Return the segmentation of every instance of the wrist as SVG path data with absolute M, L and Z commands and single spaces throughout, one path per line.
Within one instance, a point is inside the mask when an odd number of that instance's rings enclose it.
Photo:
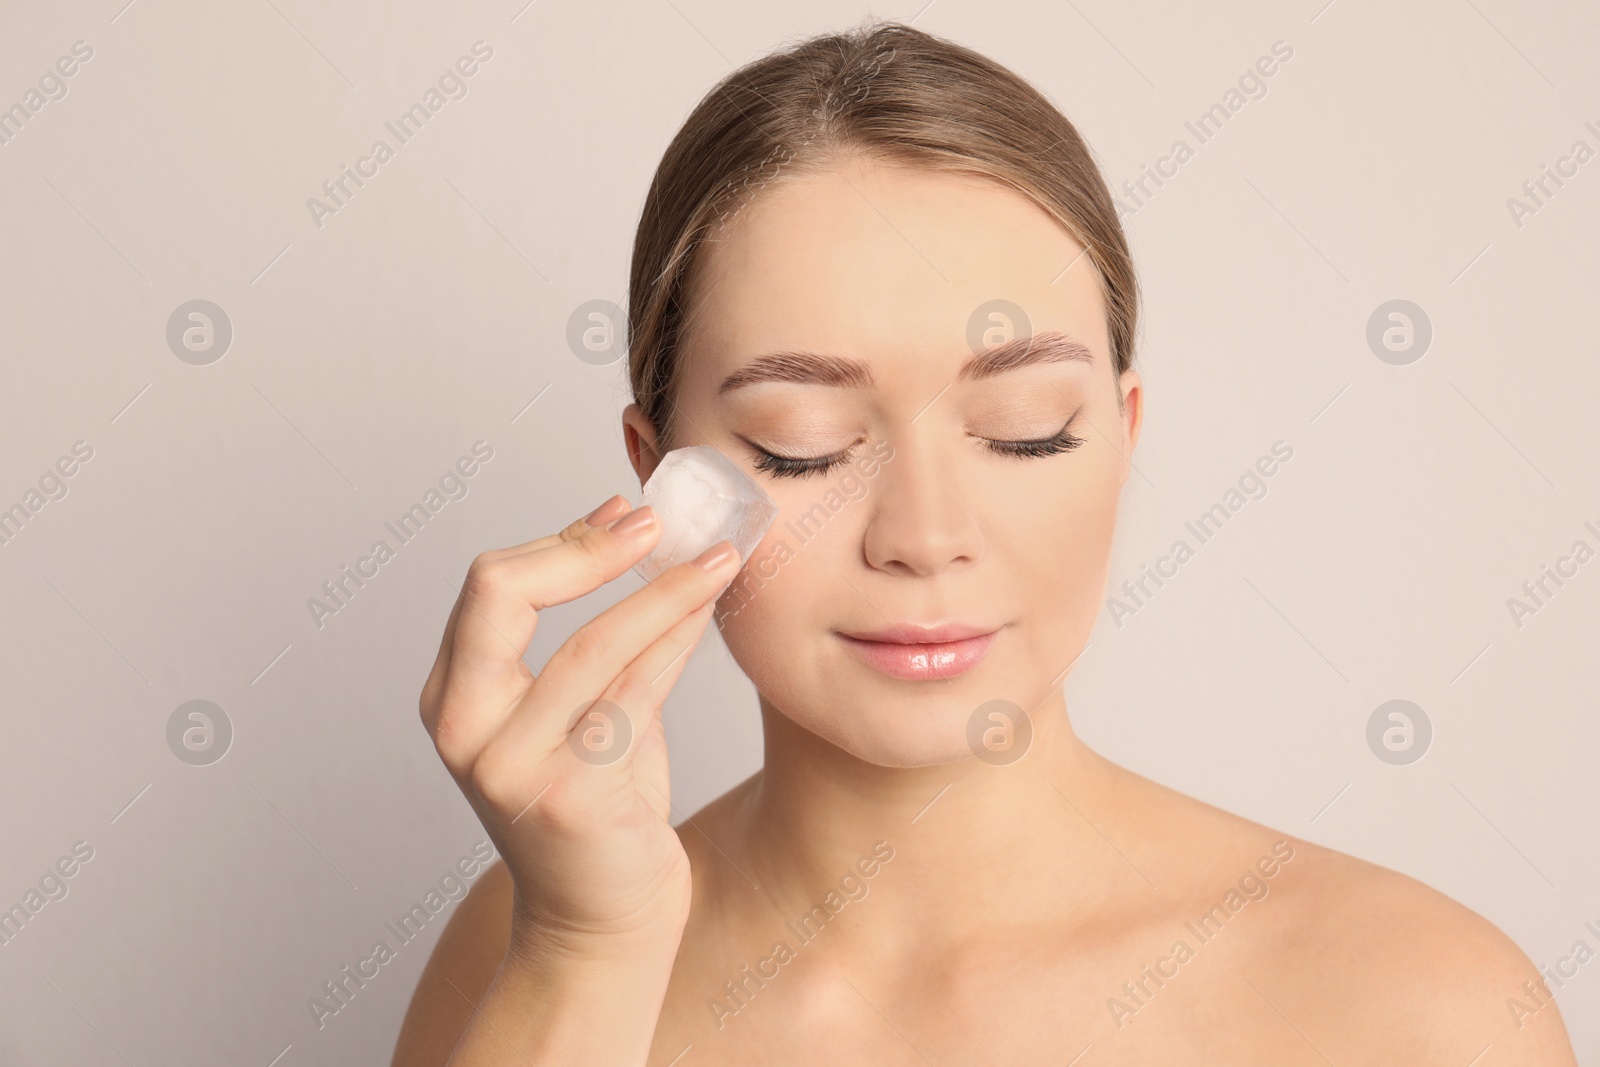
M 664 916 L 622 929 L 605 931 L 579 929 L 541 919 L 514 917 L 508 952 L 514 963 L 562 968 L 592 965 L 606 967 L 636 963 L 647 965 L 676 958 L 685 922 L 677 917 Z
M 599 1065 L 641 1065 L 646 1062 L 662 1003 L 672 975 L 681 928 L 650 928 L 624 933 L 576 932 L 546 923 L 514 921 L 510 945 L 469 1029 L 456 1053 L 462 1064 L 515 1062 L 503 1059 L 507 1042 L 524 1063 L 580 1063 Z

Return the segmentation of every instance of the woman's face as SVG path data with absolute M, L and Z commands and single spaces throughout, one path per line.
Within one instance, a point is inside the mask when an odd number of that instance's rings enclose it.
M 859 758 L 884 766 L 917 766 L 970 757 L 969 726 L 980 707 L 995 699 L 1036 710 L 1088 641 L 1104 594 L 1118 500 L 1140 423 L 1139 377 L 1113 373 L 1098 275 L 1081 246 L 1027 197 L 982 180 L 857 160 L 763 189 L 703 251 L 695 320 L 684 334 L 674 447 L 711 444 L 743 468 L 779 505 L 780 514 L 718 605 L 726 645 L 769 705 L 799 725 Z M 931 647 L 917 628 L 942 624 L 992 636 Z M 647 446 L 654 434 L 635 406 L 625 418 Z M 998 300 L 1022 309 L 1028 326 L 1004 310 L 990 317 Z M 1014 338 L 1020 359 L 992 360 Z M 646 478 L 660 454 L 645 451 L 639 471 Z

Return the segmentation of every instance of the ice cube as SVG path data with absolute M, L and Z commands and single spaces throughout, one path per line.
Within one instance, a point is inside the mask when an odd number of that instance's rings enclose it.
M 778 513 L 777 506 L 764 491 L 735 464 L 712 446 L 692 446 L 669 451 L 645 484 L 640 506 L 650 505 L 658 516 L 663 530 L 657 545 L 633 570 L 648 582 L 670 567 L 691 560 L 722 539 L 730 540 L 745 563 Z

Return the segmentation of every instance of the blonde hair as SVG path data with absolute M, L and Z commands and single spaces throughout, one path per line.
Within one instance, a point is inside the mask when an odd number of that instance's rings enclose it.
M 1012 71 L 966 47 L 902 23 L 869 20 L 853 31 L 815 36 L 731 72 L 699 102 L 667 148 L 651 183 L 637 229 L 631 266 L 628 315 L 629 369 L 632 394 L 664 443 L 673 440 L 678 350 L 692 316 L 695 270 L 706 240 L 767 185 L 851 155 L 984 177 L 1023 193 L 1059 222 L 1086 251 L 1101 279 L 1114 372 L 1118 375 L 1132 366 L 1138 305 L 1137 278 L 1112 197 L 1089 150 L 1071 122 L 1039 92 Z

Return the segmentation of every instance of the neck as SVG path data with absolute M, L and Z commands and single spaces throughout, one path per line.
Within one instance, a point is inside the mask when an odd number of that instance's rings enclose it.
M 852 873 L 872 891 L 882 885 L 872 923 L 874 942 L 964 940 L 999 923 L 1010 925 L 1087 910 L 1114 888 L 1149 887 L 1101 832 L 1118 769 L 1087 748 L 1073 732 L 1060 690 L 1031 714 L 1033 738 L 1024 756 L 999 767 L 970 757 L 950 763 L 909 768 L 879 766 L 863 761 L 795 724 L 763 698 L 765 766 L 742 801 L 734 850 L 743 877 L 754 881 L 778 908 L 793 916 L 808 911 Z M 857 861 L 873 856 L 874 846 L 894 854 L 874 879 L 861 879 Z

